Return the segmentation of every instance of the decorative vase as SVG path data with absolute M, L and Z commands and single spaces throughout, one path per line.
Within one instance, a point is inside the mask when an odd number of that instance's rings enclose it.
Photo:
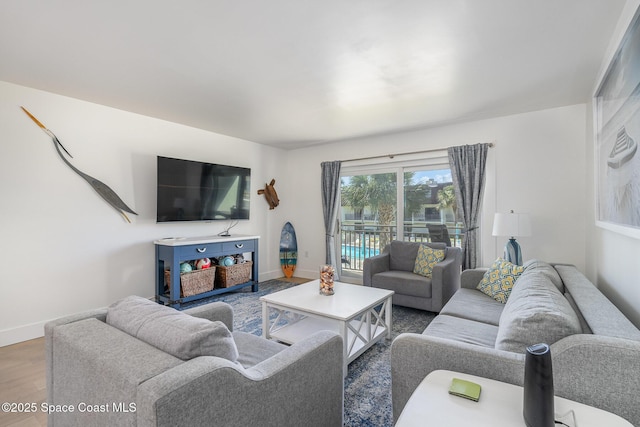
M 333 265 L 324 265 L 320 267 L 320 294 L 328 296 L 334 294 L 334 273 L 335 271 Z
M 542 343 L 527 347 L 525 363 L 524 386 L 523 416 L 527 427 L 555 427 L 554 398 L 552 363 L 550 349 L 547 344 Z

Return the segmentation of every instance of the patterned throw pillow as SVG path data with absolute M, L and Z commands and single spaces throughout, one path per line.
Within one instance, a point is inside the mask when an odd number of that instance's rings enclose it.
M 445 258 L 445 249 L 434 249 L 425 245 L 420 245 L 416 258 L 413 272 L 431 279 L 433 267 Z
M 518 266 L 499 257 L 485 273 L 477 288 L 484 293 L 492 297 L 497 301 L 502 303 L 506 303 L 508 298 L 515 283 L 524 270 L 524 266 Z

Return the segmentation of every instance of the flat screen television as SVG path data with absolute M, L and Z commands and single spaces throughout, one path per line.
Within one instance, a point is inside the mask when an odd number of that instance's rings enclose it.
M 249 219 L 250 209 L 250 191 L 251 169 L 245 168 L 158 156 L 157 161 L 157 222 L 230 220 Z

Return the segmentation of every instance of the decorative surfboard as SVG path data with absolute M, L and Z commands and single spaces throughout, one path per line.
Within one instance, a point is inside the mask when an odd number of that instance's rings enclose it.
M 280 262 L 282 270 L 286 278 L 290 278 L 293 277 L 297 262 L 298 252 L 297 242 L 295 229 L 291 223 L 287 222 L 283 227 L 281 232 L 280 247 Z

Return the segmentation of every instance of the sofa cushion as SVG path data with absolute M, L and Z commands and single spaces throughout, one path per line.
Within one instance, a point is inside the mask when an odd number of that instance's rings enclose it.
M 496 326 L 461 318 L 440 314 L 434 318 L 422 334 L 426 335 L 449 339 L 485 347 L 493 348 L 495 344 L 496 338 L 498 331 L 498 327 Z
M 392 290 L 397 294 L 426 298 L 431 298 L 431 279 L 408 271 L 391 270 L 378 273 L 372 277 L 372 286 L 378 288 Z
M 219 321 L 212 322 L 208 320 L 194 317 L 138 296 L 129 296 L 113 304 L 108 309 L 106 323 L 182 360 L 188 360 L 201 356 L 218 356 L 236 363 L 238 356 L 238 350 L 231 334 L 225 324 Z
M 425 245 L 420 245 L 415 260 L 413 272 L 420 275 L 429 278 L 433 277 L 432 276 L 433 267 L 444 259 L 445 255 L 445 249 L 434 249 Z
M 497 301 L 502 303 L 506 303 L 513 287 L 516 281 L 523 271 L 524 267 L 513 264 L 499 257 L 485 273 L 477 288 L 484 293 L 493 298 Z
M 238 357 L 237 362 L 245 368 L 250 368 L 284 350 L 287 346 L 276 341 L 268 340 L 258 336 L 244 332 L 236 331 L 232 334 L 238 349 Z
M 460 288 L 450 299 L 440 312 L 442 314 L 467 319 L 498 326 L 501 315 L 505 305 L 496 301 L 491 297 L 475 289 Z
M 524 269 L 523 274 L 541 274 L 547 277 L 558 289 L 562 293 L 564 293 L 564 285 L 562 280 L 560 276 L 554 267 L 548 263 L 535 259 L 527 261 L 523 264 Z
M 495 347 L 502 350 L 520 353 L 525 353 L 527 346 L 539 343 L 552 344 L 565 337 L 582 332 L 579 319 L 565 298 L 551 281 L 545 275 L 522 275 L 514 287 L 502 313 Z

